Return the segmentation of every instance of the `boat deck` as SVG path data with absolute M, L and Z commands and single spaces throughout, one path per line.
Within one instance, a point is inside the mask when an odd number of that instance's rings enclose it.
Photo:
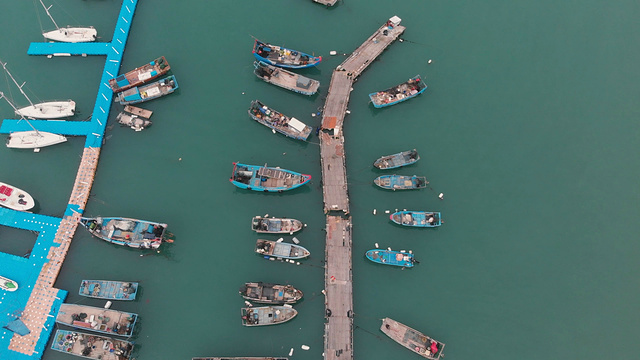
M 124 109 L 124 111 L 129 113 L 135 115 L 148 119 L 152 116 L 153 112 L 153 111 L 148 110 L 137 107 L 130 105 L 126 105 Z

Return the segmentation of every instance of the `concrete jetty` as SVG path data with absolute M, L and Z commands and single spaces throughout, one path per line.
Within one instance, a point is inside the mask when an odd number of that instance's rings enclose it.
M 373 60 L 378 56 L 405 31 L 405 27 L 400 25 L 401 18 L 394 16 L 376 31 L 341 64 L 333 72 L 328 94 L 323 110 L 322 128 L 320 139 L 324 208 L 327 225 L 325 279 L 325 313 L 324 358 L 328 360 L 353 359 L 353 319 L 352 268 L 352 223 L 349 215 L 349 202 L 344 145 L 345 139 L 342 131 L 350 94 L 354 82 Z
M 66 297 L 67 291 L 57 289 L 53 286 L 61 268 L 78 225 L 78 221 L 86 206 L 96 171 L 113 95 L 107 81 L 117 75 L 138 0 L 124 0 L 115 29 L 112 41 L 107 43 L 32 43 L 28 51 L 29 55 L 98 55 L 107 56 L 91 120 L 87 121 L 31 121 L 32 125 L 39 130 L 74 136 L 86 136 L 85 148 L 64 216 L 59 218 L 0 208 L 0 225 L 37 232 L 37 239 L 28 259 L 0 252 L 0 266 L 4 275 L 18 282 L 19 288 L 16 292 L 2 294 L 0 301 L 0 322 L 3 327 L 0 331 L 0 359 L 40 359 L 52 332 L 55 318 L 61 304 Z M 25 122 L 9 119 L 2 122 L 0 133 L 27 130 Z M 15 325 L 12 330 L 6 329 L 9 323 Z

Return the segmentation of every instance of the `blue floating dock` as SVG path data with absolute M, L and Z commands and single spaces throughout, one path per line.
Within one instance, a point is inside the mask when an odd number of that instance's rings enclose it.
M 89 121 L 66 121 L 44 120 L 30 120 L 31 125 L 39 131 L 48 132 L 68 136 L 86 136 L 94 132 L 99 131 L 93 123 Z M 6 134 L 18 131 L 31 131 L 32 127 L 25 121 L 10 119 L 5 119 L 0 127 L 0 133 Z
M 32 42 L 26 54 L 33 55 L 48 55 L 59 56 L 82 55 L 107 55 L 107 54 L 111 47 L 111 43 L 98 43 L 94 42 L 80 43 L 68 43 L 51 42 L 47 43 L 33 43 Z

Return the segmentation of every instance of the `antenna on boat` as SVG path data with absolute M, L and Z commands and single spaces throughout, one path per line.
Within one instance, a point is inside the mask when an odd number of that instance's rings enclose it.
M 28 101 L 30 105 L 35 107 L 33 103 L 23 90 L 22 87 L 27 83 L 25 82 L 24 81 L 22 85 L 19 85 L 15 78 L 12 75 L 6 67 L 7 63 L 3 63 L 1 60 L 0 63 L 6 72 L 13 81 L 23 95 Z M 13 106 L 15 111 L 19 111 L 13 105 L 12 103 L 12 108 Z
M 48 7 L 44 4 L 42 0 L 39 0 L 42 5 L 44 8 L 47 14 L 56 27 L 57 29 L 61 29 L 59 27 L 49 12 L 49 9 L 54 5 L 51 5 Z
M 0 91 L 0 98 L 4 98 L 14 110 L 15 111 L 17 111 L 18 110 L 14 104 L 5 96 L 3 92 Z M 21 120 L 25 120 L 36 133 L 38 136 L 42 136 L 36 128 L 22 115 L 19 116 L 21 116 Z

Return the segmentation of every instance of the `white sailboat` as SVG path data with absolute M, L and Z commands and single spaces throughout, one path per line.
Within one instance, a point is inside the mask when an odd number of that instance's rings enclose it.
M 56 29 L 48 32 L 43 32 L 43 36 L 48 39 L 61 42 L 68 42 L 72 43 L 83 42 L 92 42 L 96 40 L 97 36 L 97 30 L 92 27 L 72 27 L 60 28 L 55 21 L 49 12 L 49 10 L 53 5 L 46 7 L 42 0 L 40 0 L 41 3 L 49 17 L 56 27 Z
M 16 114 L 21 116 L 39 119 L 51 119 L 69 117 L 74 115 L 76 103 L 72 100 L 60 101 L 51 101 L 34 104 L 22 89 L 25 84 L 20 85 L 8 70 L 5 62 L 4 64 L 1 60 L 0 63 L 6 72 L 16 85 L 20 91 L 30 104 L 29 106 L 18 109 L 14 107 Z
M 62 135 L 46 132 L 39 131 L 26 119 L 22 116 L 22 120 L 26 121 L 34 131 L 23 131 L 11 133 L 7 139 L 6 144 L 8 148 L 31 149 L 36 149 L 33 151 L 39 151 L 40 148 L 61 143 L 67 141 L 66 137 Z M 0 92 L 0 98 L 6 99 L 9 104 L 16 110 L 15 105 L 5 96 L 3 92 Z

